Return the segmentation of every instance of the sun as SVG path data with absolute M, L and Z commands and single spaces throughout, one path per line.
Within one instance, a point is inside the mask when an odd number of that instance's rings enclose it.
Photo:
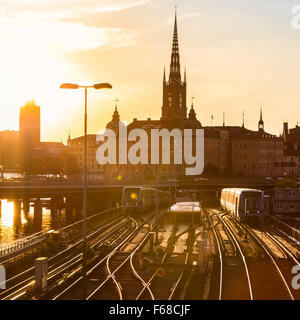
M 66 67 L 68 66 L 46 47 L 44 47 L 27 37 L 23 39 L 19 35 L 12 38 L 8 37 L 0 40 L 1 52 L 0 66 L 1 108 L 1 112 L 5 114 L 5 122 L 0 122 L 0 129 L 18 129 L 18 122 L 19 108 L 26 103 L 26 101 L 34 99 L 38 105 L 51 109 L 50 116 L 61 109 L 61 105 L 59 105 L 57 94 L 60 82 L 66 78 Z

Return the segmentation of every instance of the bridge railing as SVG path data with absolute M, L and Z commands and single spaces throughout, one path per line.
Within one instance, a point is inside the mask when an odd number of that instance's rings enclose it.
M 2 261 L 4 257 L 16 256 L 19 252 L 23 251 L 27 248 L 29 248 L 39 244 L 41 242 L 47 238 L 48 232 L 51 230 L 47 229 L 31 235 L 27 237 L 16 240 L 12 243 L 0 245 L 0 258 Z M 105 219 L 109 218 L 113 218 L 121 212 L 122 208 L 118 206 L 116 207 L 107 209 L 91 216 L 87 217 L 87 230 L 88 232 L 95 228 Z M 80 220 L 57 230 L 60 234 L 63 240 L 73 241 L 78 238 L 82 237 L 82 226 L 83 220 Z
M 0 245 L 0 258 L 4 256 L 8 255 L 12 253 L 23 249 L 41 241 L 45 239 L 47 234 L 48 230 L 44 230 L 39 232 L 23 238 L 16 240 L 11 243 Z

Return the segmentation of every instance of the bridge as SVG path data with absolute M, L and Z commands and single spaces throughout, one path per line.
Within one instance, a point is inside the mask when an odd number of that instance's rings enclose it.
M 0 198 L 19 197 L 30 196 L 35 197 L 46 198 L 55 195 L 60 195 L 62 196 L 78 194 L 82 193 L 83 185 L 82 183 L 74 181 L 57 181 L 30 181 L 4 182 L 0 183 Z M 243 187 L 263 189 L 270 189 L 274 188 L 276 180 L 269 180 L 262 178 L 248 178 L 243 177 L 239 178 L 211 178 L 207 179 L 203 178 L 198 180 L 178 180 L 176 184 L 178 188 L 184 188 L 200 190 L 219 190 L 228 187 Z M 88 193 L 92 194 L 95 193 L 121 193 L 124 184 L 109 185 L 88 183 Z M 171 185 L 174 186 L 175 182 L 164 182 L 159 184 L 159 188 L 167 188 Z M 156 184 L 148 184 L 142 183 L 141 186 L 156 188 Z
M 47 180 L 43 181 L 18 181 L 4 182 L 0 183 L 0 199 L 8 199 L 15 203 L 15 215 L 16 221 L 21 221 L 21 208 L 25 213 L 29 212 L 30 203 L 34 202 L 34 224 L 36 227 L 36 231 L 40 230 L 42 223 L 42 211 L 43 203 L 41 199 L 50 199 L 48 207 L 50 208 L 53 221 L 55 221 L 58 211 L 64 208 L 66 213 L 67 220 L 71 223 L 72 221 L 80 219 L 82 215 L 83 200 L 82 196 L 83 188 L 82 182 L 78 181 L 66 181 Z M 209 192 L 214 198 L 217 191 L 220 192 L 222 188 L 229 187 L 241 187 L 258 188 L 267 192 L 274 188 L 274 180 L 260 179 L 246 179 L 242 178 L 198 178 L 198 180 L 182 180 L 175 182 L 164 182 L 158 185 L 160 189 L 170 190 L 175 190 L 175 183 L 177 189 L 194 190 L 198 192 Z M 109 185 L 94 184 L 88 183 L 88 215 L 93 214 L 111 208 L 117 204 L 121 203 L 123 184 Z M 146 187 L 156 188 L 156 185 L 150 184 L 142 184 Z

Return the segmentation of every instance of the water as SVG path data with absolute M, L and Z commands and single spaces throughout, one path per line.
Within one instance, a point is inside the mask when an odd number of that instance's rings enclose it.
M 19 173 L 9 172 L 4 172 L 3 174 L 3 178 L 6 179 L 16 178 L 20 178 L 24 177 L 23 174 Z
M 32 234 L 39 231 L 34 229 L 33 224 L 34 212 L 33 203 L 30 203 L 30 208 L 29 213 L 25 213 L 21 209 L 21 221 L 14 220 L 15 214 L 14 201 L 5 199 L 1 201 L 0 226 L 0 244 L 6 244 L 16 240 Z M 43 215 L 42 230 L 48 230 L 53 228 L 50 210 L 44 207 L 43 208 Z M 62 216 L 60 221 L 64 222 L 64 217 Z
M 15 216 L 14 201 L 6 199 L 1 200 L 0 215 L 0 244 L 6 244 L 18 239 L 25 237 L 39 231 L 34 229 L 33 224 L 34 212 L 33 203 L 30 203 L 30 209 L 29 213 L 25 213 L 21 209 L 21 221 L 15 221 L 14 216 Z M 42 230 L 46 230 L 53 229 L 53 222 L 52 222 L 50 210 L 44 207 L 43 208 L 43 217 Z M 24 177 L 22 173 L 8 172 L 3 172 L 3 178 L 6 179 L 20 178 Z M 63 214 L 61 218 L 61 222 L 65 226 Z

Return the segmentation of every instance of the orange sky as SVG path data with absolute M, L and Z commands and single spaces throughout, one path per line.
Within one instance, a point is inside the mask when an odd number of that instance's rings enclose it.
M 41 107 L 42 121 L 42 140 L 66 141 L 69 128 L 73 138 L 82 134 L 83 126 L 84 92 L 60 90 L 59 85 L 63 82 L 87 83 L 110 82 L 114 90 L 89 92 L 89 132 L 96 132 L 102 129 L 111 118 L 115 99 L 120 99 L 119 110 L 122 119 L 128 122 L 135 118 L 159 118 L 161 112 L 163 67 L 169 68 L 173 27 L 174 5 L 178 5 L 179 46 L 182 68 L 187 67 L 188 90 L 188 105 L 193 95 L 197 116 L 203 125 L 210 125 L 210 114 L 214 115 L 214 125 L 222 124 L 222 112 L 226 112 L 226 124 L 241 125 L 242 113 L 245 109 L 246 126 L 256 130 L 259 113 L 259 106 L 262 101 L 266 131 L 277 134 L 282 131 L 282 122 L 287 120 L 292 127 L 300 118 L 298 105 L 300 100 L 300 31 L 291 28 L 292 8 L 298 2 L 291 0 L 268 0 L 228 0 L 224 1 L 170 0 L 0 0 L 0 68 L 1 108 L 0 129 L 18 129 L 18 108 L 33 97 Z

